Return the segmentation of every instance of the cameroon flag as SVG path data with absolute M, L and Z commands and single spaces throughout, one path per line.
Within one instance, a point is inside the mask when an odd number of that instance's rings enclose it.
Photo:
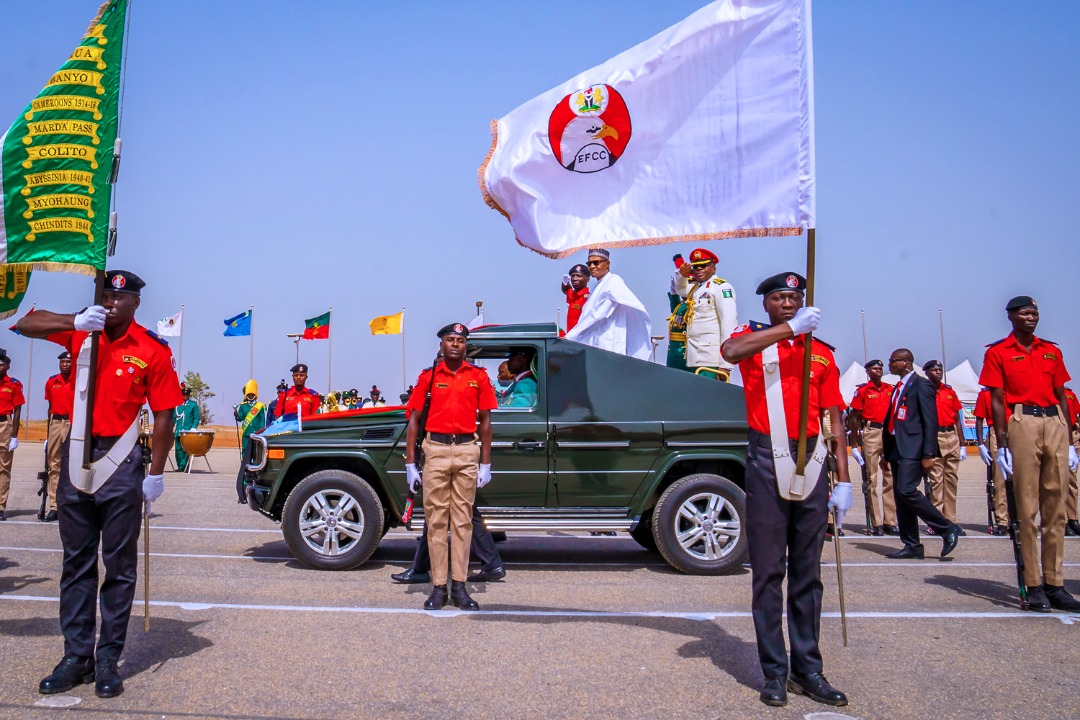
M 328 339 L 330 335 L 330 323 L 331 313 L 328 311 L 322 315 L 309 319 L 305 320 L 305 329 L 302 337 L 309 340 L 320 339 Z
M 385 334 L 401 334 L 402 330 L 404 310 L 394 315 L 375 317 L 369 324 L 372 335 Z

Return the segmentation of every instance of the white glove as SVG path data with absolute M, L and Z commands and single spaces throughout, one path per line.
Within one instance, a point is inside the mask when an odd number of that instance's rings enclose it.
M 1011 453 L 1005 448 L 999 448 L 997 454 L 997 463 L 1002 472 L 1009 475 L 1013 474 L 1013 465 Z
M 15 437 L 11 437 L 9 441 L 8 448 L 9 451 L 14 451 L 18 446 L 18 439 Z
M 569 274 L 564 274 L 564 275 L 562 279 L 562 284 L 565 285 L 570 285 L 571 283 L 571 278 Z
M 491 464 L 480 464 L 477 482 L 477 487 L 482 488 L 491 481 L 492 477 L 491 468 Z
M 422 483 L 421 476 L 416 464 L 405 464 L 407 480 L 410 492 L 416 493 L 420 488 Z
M 856 447 L 852 447 L 852 455 L 855 460 L 861 467 L 865 466 L 865 460 L 860 450 Z
M 105 308 L 99 305 L 92 305 L 74 316 L 74 326 L 75 330 L 83 332 L 90 332 L 103 330 L 105 324 L 106 312 Z
M 992 465 L 993 461 L 989 451 L 987 447 L 980 443 L 978 446 L 979 453 L 981 458 L 985 465 L 989 466 Z
M 851 509 L 852 505 L 852 492 L 850 483 L 837 483 L 833 489 L 828 502 L 828 508 L 834 513 L 835 521 L 835 525 L 838 529 L 842 524 L 847 511 Z
M 960 461 L 967 460 L 968 454 L 966 446 L 961 445 L 960 450 Z
M 163 475 L 148 475 L 143 482 L 144 501 L 147 515 L 150 514 L 152 502 L 156 501 L 164 493 L 164 488 Z
M 1070 445 L 1068 449 L 1069 451 L 1068 459 L 1069 467 L 1071 472 L 1076 472 L 1078 466 L 1080 466 L 1080 459 L 1074 446 Z
M 787 323 L 791 328 L 795 337 L 816 330 L 820 325 L 821 317 L 820 319 L 821 312 L 819 308 L 813 307 L 805 307 L 797 310 L 796 315 Z

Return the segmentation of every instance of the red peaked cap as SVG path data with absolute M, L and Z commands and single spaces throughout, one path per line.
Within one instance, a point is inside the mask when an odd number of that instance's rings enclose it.
M 690 253 L 690 261 L 691 265 L 703 265 L 709 262 L 716 263 L 720 262 L 715 254 L 708 250 L 703 248 L 697 248 Z

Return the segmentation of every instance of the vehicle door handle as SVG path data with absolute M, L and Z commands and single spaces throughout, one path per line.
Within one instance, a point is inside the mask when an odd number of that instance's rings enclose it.
M 545 448 L 545 443 L 542 441 L 537 441 L 526 440 L 517 442 L 517 448 L 521 450 L 539 450 Z

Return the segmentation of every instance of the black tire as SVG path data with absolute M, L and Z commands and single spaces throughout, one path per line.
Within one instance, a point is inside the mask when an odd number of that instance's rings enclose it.
M 653 534 L 652 511 L 649 511 L 649 513 L 643 516 L 635 528 L 629 532 L 632 538 L 643 548 L 651 552 L 657 552 L 658 548 Z
M 370 485 L 358 476 L 347 471 L 332 469 L 317 472 L 302 480 L 287 497 L 282 515 L 282 529 L 285 541 L 296 559 L 307 567 L 323 570 L 348 570 L 363 564 L 374 552 L 383 534 L 385 512 L 378 496 Z M 345 508 L 341 518 L 337 516 L 344 503 Z M 309 527 L 301 527 L 307 523 L 314 523 Z M 305 538 L 305 530 L 310 534 Z
M 686 476 L 673 483 L 660 497 L 652 516 L 653 534 L 659 551 L 671 566 L 683 573 L 701 575 L 717 575 L 731 572 L 741 567 L 748 554 L 748 546 L 743 526 L 746 515 L 745 496 L 742 490 L 732 482 L 718 475 L 702 473 Z M 680 509 L 688 504 L 693 505 L 702 521 L 690 520 L 680 514 Z M 685 547 L 680 541 L 680 533 L 684 534 Z M 715 508 L 709 512 L 710 502 L 715 503 Z

